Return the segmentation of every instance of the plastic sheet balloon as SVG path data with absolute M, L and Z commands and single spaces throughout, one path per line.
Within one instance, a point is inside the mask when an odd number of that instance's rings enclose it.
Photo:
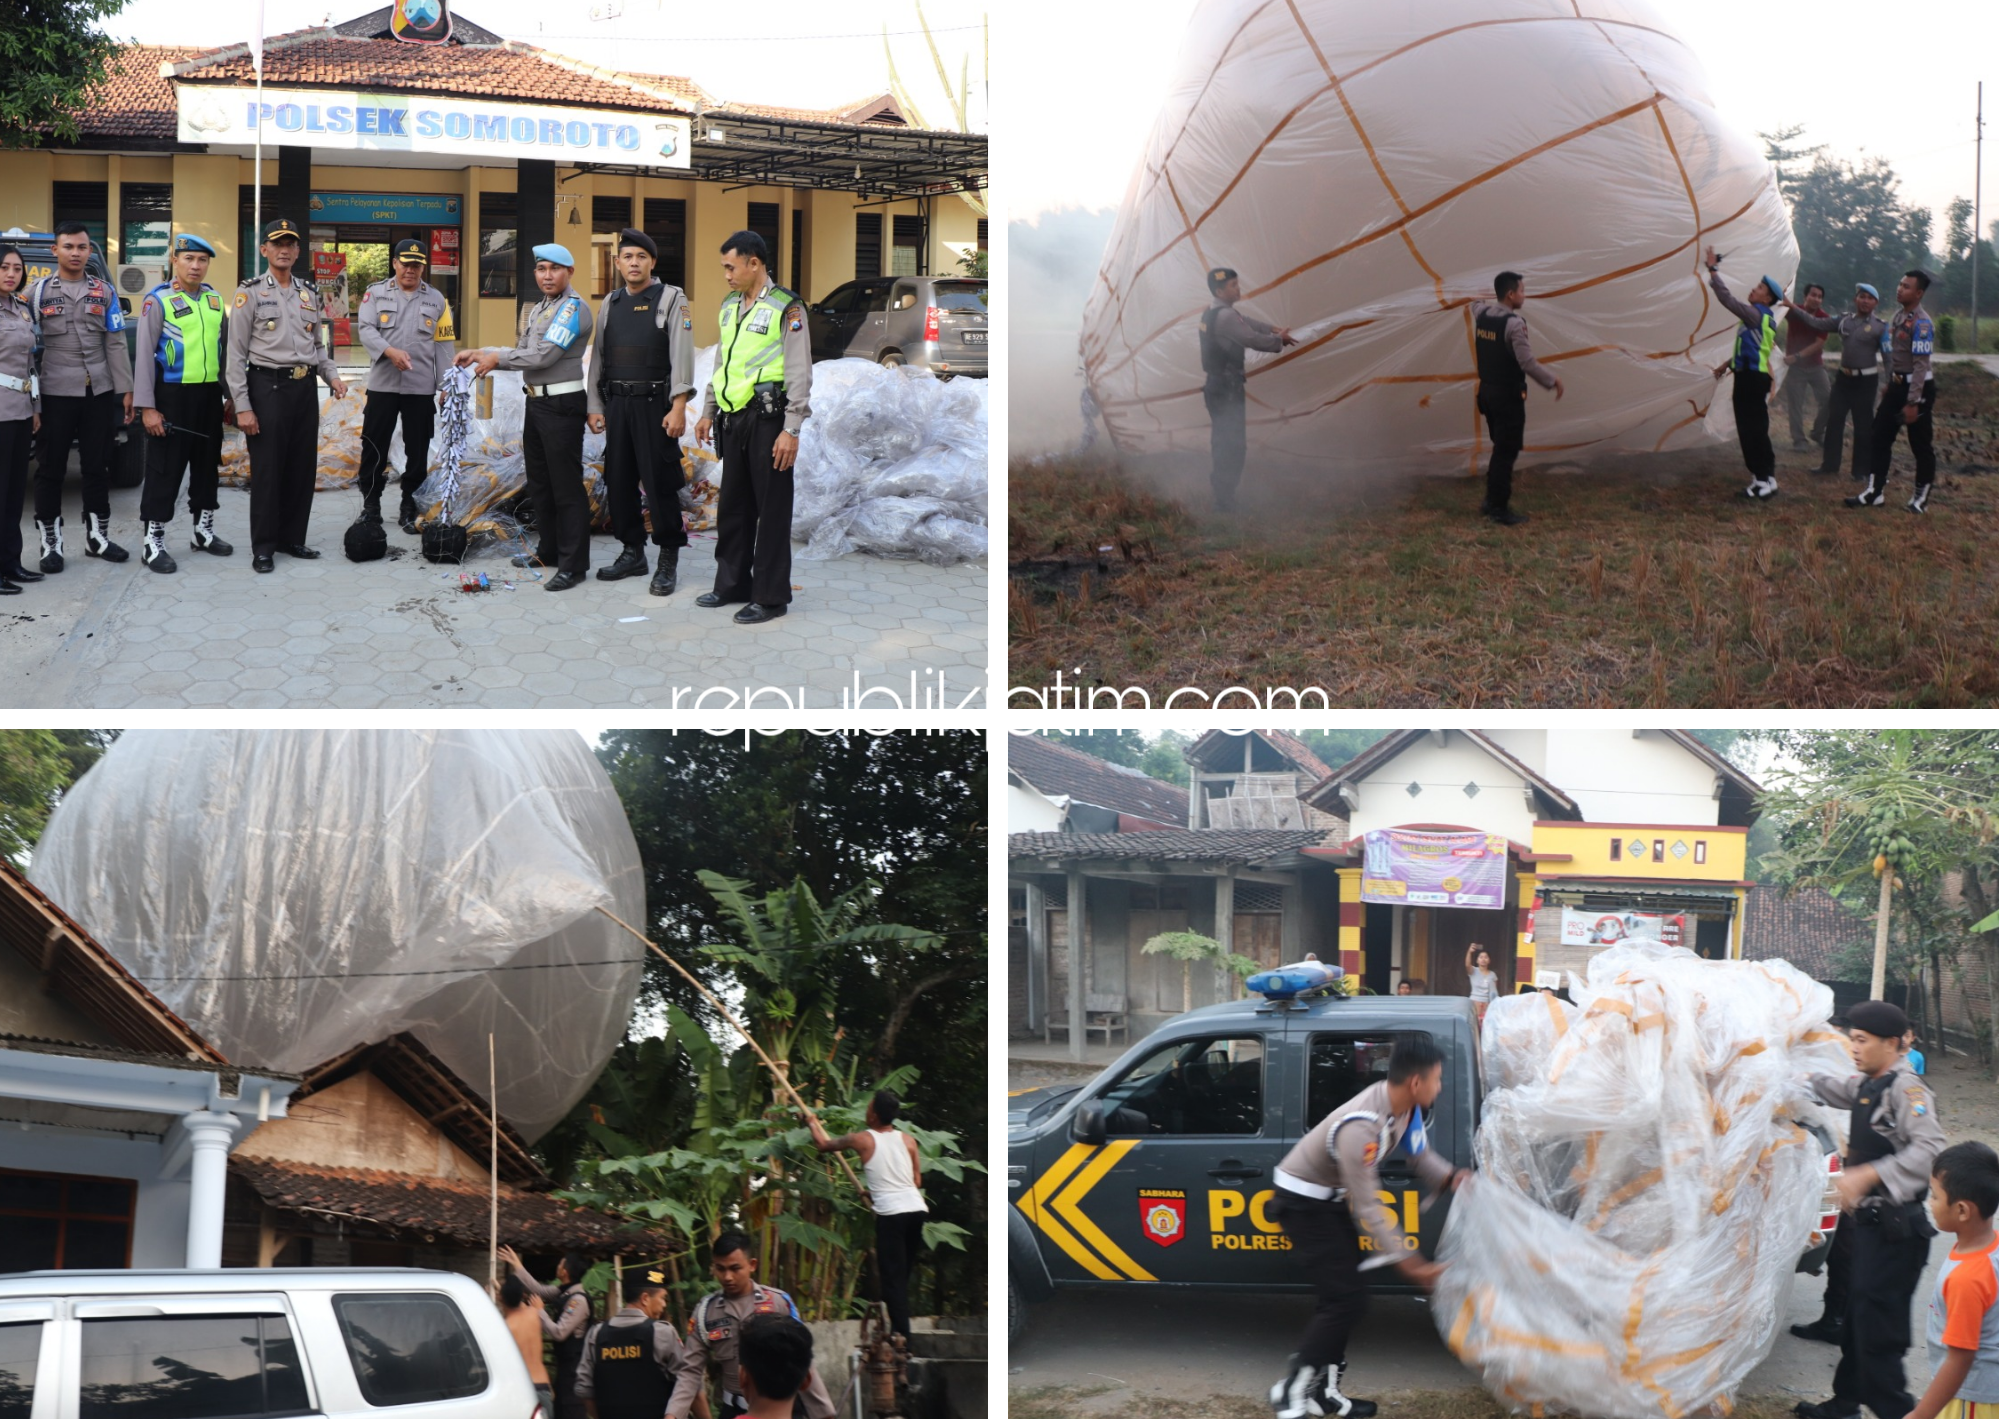
M 488 1031 L 497 1033 L 498 1109 L 531 1139 L 546 1131 L 580 1099 L 626 1030 L 645 948 L 594 910 L 601 905 L 641 928 L 646 896 L 636 844 L 617 795 L 581 737 L 569 730 L 128 730 L 61 802 L 36 848 L 29 876 L 172 1008 L 236 1062 L 302 1072 L 360 1046 L 409 1030 L 483 1097 L 487 1090 Z
M 1082 349 L 1089 389 L 1122 453 L 1208 449 L 1197 332 L 1212 267 L 1238 269 L 1247 313 L 1295 331 L 1297 348 L 1248 357 L 1248 426 L 1252 456 L 1277 453 L 1304 465 L 1470 471 L 1488 450 L 1476 407 L 1471 302 L 1491 298 L 1497 272 L 1523 273 L 1534 352 L 1567 386 L 1563 401 L 1530 393 L 1526 462 L 1589 451 L 1669 449 L 1708 442 L 1706 419 L 1737 323 L 1708 293 L 1700 248 L 1711 242 L 1738 297 L 1766 272 L 1790 286 L 1798 261 L 1788 217 L 1759 143 L 1715 108 L 1702 67 L 1656 6 L 1637 0 L 1295 0 L 1204 0 L 1192 20 L 1175 81 L 1134 174 L 1083 319 Z
M 1477 1138 L 1478 1175 L 1454 1200 L 1437 1256 L 1446 1265 L 1432 1304 L 1439 1332 L 1494 1393 L 1517 1407 L 1622 1419 L 1678 1419 L 1719 1402 L 1725 1414 L 1736 1389 L 1771 1350 L 1797 1260 L 1810 1243 L 1826 1181 L 1823 1146 L 1801 1122 L 1828 1123 L 1805 1085 L 1810 1073 L 1849 1070 L 1841 1039 L 1827 1027 L 1832 993 L 1783 961 L 1707 961 L 1686 950 L 1648 942 L 1606 950 L 1594 958 L 1571 1006 L 1544 993 L 1502 997 L 1487 1010 L 1482 1037 L 1489 1084 Z

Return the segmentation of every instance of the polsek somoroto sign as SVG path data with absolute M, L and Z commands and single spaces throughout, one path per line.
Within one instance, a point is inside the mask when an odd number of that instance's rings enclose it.
M 678 116 L 347 90 L 264 88 L 261 102 L 252 87 L 177 84 L 179 142 L 216 145 L 253 144 L 261 131 L 265 144 L 501 159 L 531 158 L 561 162 L 611 162 L 682 169 L 690 167 L 691 120 Z

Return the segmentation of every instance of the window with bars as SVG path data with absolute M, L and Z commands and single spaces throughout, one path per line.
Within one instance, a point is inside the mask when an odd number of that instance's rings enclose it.
M 590 260 L 592 292 L 600 298 L 622 283 L 616 264 L 616 235 L 632 226 L 633 200 L 628 196 L 593 196 L 591 203 L 591 226 L 592 236 Z
M 896 215 L 892 219 L 892 268 L 890 274 L 897 276 L 912 276 L 919 273 L 921 248 L 923 243 L 923 222 L 920 217 Z
M 879 212 L 856 212 L 855 279 L 866 279 L 878 277 L 882 274 L 882 220 Z
M 789 289 L 802 298 L 806 297 L 802 276 L 803 222 L 803 210 L 796 208 L 792 211 L 790 273 Z
M 121 262 L 166 266 L 172 232 L 172 208 L 173 188 L 171 183 L 124 183 L 120 189 Z
M 780 205 L 775 203 L 749 202 L 747 206 L 746 229 L 762 237 L 769 252 L 768 268 L 775 281 L 783 269 L 781 248 L 779 239 L 780 217 Z
M 1237 913 L 1281 913 L 1283 906 L 1283 889 L 1281 885 L 1238 881 L 1234 890 L 1234 908 Z
M 668 284 L 685 289 L 687 284 L 686 257 L 687 223 L 685 199 L 646 198 L 643 206 L 644 222 L 643 229 L 658 247 L 658 260 L 655 270 L 660 279 Z
M 108 184 L 104 182 L 73 182 L 59 181 L 52 184 L 53 221 L 56 226 L 72 221 L 84 223 L 94 245 L 101 253 L 107 251 Z
M 984 252 L 987 248 L 988 230 L 988 219 L 980 218 L 977 222 L 977 249 Z
M 516 296 L 516 254 L 518 230 L 518 196 L 511 192 L 482 192 L 479 197 L 478 294 L 488 298 L 512 298 Z

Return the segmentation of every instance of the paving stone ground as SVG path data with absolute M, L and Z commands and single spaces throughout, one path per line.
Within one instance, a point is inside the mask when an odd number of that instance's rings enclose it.
M 0 700 L 9 707 L 144 708 L 589 708 L 846 707 L 984 707 L 987 703 L 987 567 L 981 562 L 942 568 L 857 555 L 824 562 L 793 561 L 794 603 L 787 617 L 761 626 L 737 626 L 730 610 L 697 609 L 693 599 L 713 585 L 713 540 L 703 537 L 680 555 L 680 589 L 668 599 L 649 596 L 645 577 L 552 593 L 496 556 L 474 558 L 467 569 L 486 572 L 496 589 L 479 595 L 457 590 L 457 571 L 423 561 L 416 538 L 389 527 L 391 560 L 356 565 L 341 554 L 341 534 L 354 512 L 351 495 L 320 494 L 309 539 L 324 555 L 311 563 L 279 556 L 273 575 L 250 570 L 247 491 L 223 488 L 217 526 L 237 551 L 226 559 L 190 551 L 184 505 L 168 536 L 180 572 L 162 576 L 139 564 L 138 490 L 112 492 L 113 535 L 133 556 L 118 566 L 82 556 L 82 513 L 74 473 L 65 518 L 67 569 L 0 601 Z M 608 565 L 620 549 L 602 534 L 592 539 L 592 570 Z

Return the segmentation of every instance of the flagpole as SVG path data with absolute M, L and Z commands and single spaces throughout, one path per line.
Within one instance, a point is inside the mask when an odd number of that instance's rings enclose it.
M 261 101 L 263 77 L 262 64 L 265 27 L 265 0 L 258 0 L 257 13 L 257 31 L 254 58 L 257 121 L 254 134 L 255 148 L 253 183 L 253 252 L 260 254 L 263 226 L 261 217 L 262 135 L 262 120 L 263 106 Z M 252 269 L 249 274 L 253 276 L 263 274 L 258 270 Z

